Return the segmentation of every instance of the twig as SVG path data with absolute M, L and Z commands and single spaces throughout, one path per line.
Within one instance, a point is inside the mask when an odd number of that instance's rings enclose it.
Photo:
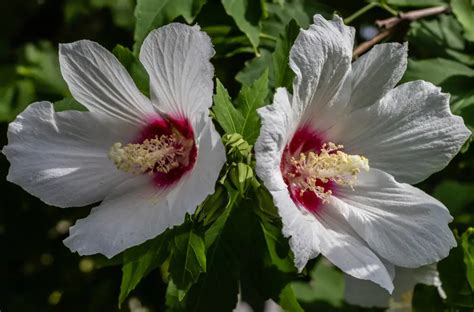
M 378 20 L 374 23 L 382 30 L 376 36 L 369 40 L 362 43 L 354 49 L 353 54 L 353 59 L 359 56 L 368 50 L 373 46 L 389 36 L 390 34 L 394 32 L 397 26 L 401 23 L 406 21 L 409 22 L 417 20 L 426 17 L 446 13 L 450 11 L 450 8 L 447 6 L 438 6 L 429 8 L 410 11 L 405 13 L 400 12 L 397 17 L 393 17 L 381 20 Z

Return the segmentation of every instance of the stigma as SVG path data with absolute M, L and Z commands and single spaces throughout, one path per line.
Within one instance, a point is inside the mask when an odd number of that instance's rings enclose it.
M 306 192 L 313 192 L 323 203 L 327 203 L 333 191 L 324 185 L 331 182 L 340 185 L 350 186 L 353 190 L 358 175 L 362 170 L 369 171 L 368 159 L 362 156 L 345 154 L 341 149 L 344 147 L 330 142 L 322 145 L 319 154 L 312 151 L 301 153 L 296 157 L 291 157 L 289 161 L 292 169 L 287 175 L 288 180 L 292 188 L 298 189 L 301 197 Z
M 150 174 L 159 173 L 167 173 L 181 165 L 185 164 L 190 147 L 194 143 L 187 144 L 187 140 L 185 140 L 174 133 L 164 135 L 157 135 L 152 138 L 143 140 L 141 143 L 131 143 L 124 145 L 119 142 L 113 144 L 109 151 L 108 155 L 118 169 L 130 173 L 138 175 L 146 173 Z

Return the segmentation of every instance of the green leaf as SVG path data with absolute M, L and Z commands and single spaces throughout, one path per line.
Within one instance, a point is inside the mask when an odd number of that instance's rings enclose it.
M 283 237 L 282 233 L 282 229 L 281 222 L 277 225 L 261 219 L 261 226 L 263 235 L 265 239 L 267 249 L 269 257 L 267 264 L 269 266 L 273 265 L 277 268 L 282 272 L 289 273 L 295 273 L 296 269 L 294 263 L 287 240 Z
M 72 97 L 66 97 L 61 100 L 54 102 L 54 110 L 57 112 L 69 110 L 83 111 L 87 111 L 87 110 L 83 105 L 78 102 Z
M 137 86 L 140 91 L 147 96 L 149 96 L 149 76 L 141 62 L 138 59 L 129 49 L 121 45 L 117 45 L 112 52 L 127 70 Z
M 290 90 L 291 90 L 292 83 L 294 78 L 294 74 L 289 65 L 289 54 L 294 42 L 296 38 L 299 33 L 299 27 L 296 22 L 293 20 L 287 25 L 286 29 L 285 34 L 280 36 L 276 43 L 275 50 L 272 55 L 274 75 L 274 87 L 285 87 Z
M 264 105 L 265 100 L 268 94 L 268 70 L 266 70 L 259 79 L 258 79 L 250 86 L 243 86 L 239 94 L 237 101 L 237 107 L 242 114 L 243 118 L 240 131 L 236 132 L 241 134 L 248 143 L 254 145 L 260 131 L 259 117 L 256 110 Z
M 451 213 L 455 216 L 462 212 L 463 209 L 467 209 L 470 204 L 474 203 L 474 183 L 462 183 L 455 181 L 446 180 L 441 183 L 437 185 L 433 192 L 433 196 L 439 200 L 448 207 Z
M 237 81 L 244 85 L 250 85 L 264 73 L 268 68 L 269 72 L 269 84 L 273 86 L 273 64 L 272 53 L 267 49 L 261 47 L 259 55 L 244 63 L 244 68 L 239 71 L 235 77 Z
M 464 29 L 464 37 L 469 41 L 474 42 L 474 4 L 472 0 L 451 0 L 451 6 L 452 10 L 458 20 L 462 25 Z
M 466 266 L 466 276 L 469 283 L 472 291 L 474 291 L 474 227 L 470 227 L 461 237 L 461 245 L 463 249 L 464 255 L 464 262 Z
M 304 302 L 312 302 L 320 300 L 326 301 L 336 308 L 342 306 L 344 299 L 344 281 L 343 274 L 338 269 L 328 262 L 324 260 L 320 260 L 311 272 L 311 280 L 309 283 L 297 282 L 291 283 L 297 299 Z
M 260 41 L 260 20 L 262 13 L 261 6 L 259 1 L 251 0 L 222 0 L 222 3 L 227 14 L 233 18 L 237 26 L 249 39 L 255 51 L 256 51 Z
M 135 16 L 136 20 L 134 36 L 135 43 L 133 49 L 135 54 L 138 54 L 139 49 L 147 34 L 152 30 L 173 21 L 177 17 L 182 16 L 188 24 L 192 23 L 204 4 L 206 3 L 206 0 L 162 0 L 158 1 L 154 0 L 137 0 L 137 4 L 135 10 Z
M 436 18 L 416 21 L 411 23 L 410 30 L 408 35 L 411 53 L 421 58 L 432 58 L 437 57 L 450 58 L 470 65 L 474 64 L 474 57 L 466 51 L 466 44 L 463 35 L 463 30 L 462 26 L 453 15 L 441 15 Z
M 451 305 L 474 308 L 474 293 L 471 288 L 467 279 L 467 275 L 466 266 L 464 262 L 464 253 L 462 248 L 460 245 L 461 243 L 458 239 L 458 246 L 452 249 L 448 257 L 442 260 L 438 264 L 438 269 L 444 290 L 445 290 L 447 297 L 446 302 Z
M 35 100 L 35 85 L 31 80 L 27 79 L 21 79 L 9 84 L 0 87 L 0 121 L 11 121 L 20 113 L 30 104 Z
M 280 293 L 278 303 L 283 310 L 286 311 L 302 312 L 304 311 L 298 302 L 295 295 L 293 290 L 290 284 L 287 284 Z
M 206 272 L 206 264 L 205 245 L 204 241 L 200 235 L 192 229 L 186 229 L 186 227 L 182 231 L 175 236 L 172 242 L 172 253 L 169 268 L 169 272 L 172 279 L 176 285 L 180 290 L 187 291 L 191 285 L 197 281 L 201 273 Z
M 242 229 L 237 222 L 238 217 L 237 206 L 241 198 L 238 193 L 229 187 L 229 200 L 224 211 L 208 229 L 205 234 L 205 239 L 207 262 L 208 268 L 207 272 L 201 275 L 198 282 L 191 287 L 186 297 L 186 301 L 187 311 L 209 311 L 210 306 L 216 311 L 230 311 L 236 306 L 239 289 L 239 266 L 242 262 L 240 255 L 239 257 L 243 236 L 239 234 Z
M 119 300 L 119 306 L 121 305 L 129 294 L 138 284 L 138 283 L 152 271 L 163 263 L 168 255 L 168 243 L 170 231 L 163 232 L 163 234 L 136 247 L 130 248 L 123 253 L 122 280 L 121 284 Z
M 236 109 L 232 103 L 229 95 L 227 91 L 220 81 L 216 78 L 216 93 L 213 98 L 214 102 L 214 107 L 213 105 L 212 110 L 219 125 L 223 128 L 226 133 L 240 133 L 240 129 L 243 122 L 243 117 L 241 113 Z
M 455 76 L 459 76 L 474 77 L 474 70 L 458 62 L 441 58 L 435 58 L 433 59 L 429 59 L 416 61 L 410 59 L 408 63 L 408 67 L 402 81 L 409 81 L 421 79 L 432 82 L 434 84 L 438 85 L 450 77 Z
M 25 46 L 24 56 L 25 56 L 26 63 L 17 67 L 18 74 L 22 76 L 33 80 L 38 90 L 45 93 L 53 94 L 57 94 L 65 96 L 69 94 L 67 86 L 60 72 L 58 53 L 57 49 L 53 47 L 51 43 L 46 41 L 42 41 L 35 45 L 30 43 Z
M 229 175 L 230 180 L 234 186 L 239 192 L 241 196 L 245 195 L 247 189 L 255 178 L 252 167 L 243 163 L 239 163 L 230 170 Z

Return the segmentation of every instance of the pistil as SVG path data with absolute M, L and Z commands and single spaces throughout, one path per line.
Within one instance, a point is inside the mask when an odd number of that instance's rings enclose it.
M 353 188 L 358 174 L 363 170 L 368 171 L 369 167 L 367 158 L 357 155 L 349 155 L 340 150 L 344 147 L 330 142 L 324 144 L 318 154 L 312 152 L 300 153 L 299 158 L 291 157 L 290 162 L 293 169 L 288 175 L 290 183 L 299 190 L 301 196 L 308 191 L 312 192 L 326 204 L 333 192 L 327 189 L 322 185 L 331 181 L 339 185 L 347 185 Z
M 181 161 L 186 153 L 184 145 L 180 141 L 175 134 L 156 136 L 153 138 L 144 140 L 142 143 L 131 143 L 124 146 L 122 143 L 116 142 L 110 149 L 108 156 L 114 163 L 119 170 L 135 174 L 140 174 L 147 173 L 152 174 L 155 172 L 167 173 L 175 168 L 179 167 Z

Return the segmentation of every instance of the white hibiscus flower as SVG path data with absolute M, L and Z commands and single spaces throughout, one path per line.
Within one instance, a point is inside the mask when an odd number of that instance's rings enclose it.
M 407 59 L 407 46 L 394 43 L 378 45 L 351 65 L 354 29 L 344 25 L 339 16 L 328 22 L 323 17 L 316 15 L 310 29 L 301 31 L 290 52 L 290 65 L 296 76 L 293 86 L 293 97 L 283 87 L 277 90 L 273 104 L 258 110 L 262 120 L 262 129 L 256 145 L 257 173 L 272 194 L 283 223 L 283 234 L 288 237 L 297 269 L 302 270 L 308 260 L 321 254 L 347 274 L 359 279 L 369 280 L 392 292 L 395 267 L 414 268 L 433 263 L 445 257 L 456 243 L 448 225 L 452 218 L 447 210 L 441 203 L 410 184 L 417 183 L 446 166 L 470 135 L 461 118 L 452 115 L 449 108 L 449 97 L 431 84 L 420 80 L 394 87 L 405 71 Z
M 207 112 L 212 103 L 213 81 L 213 67 L 209 60 L 214 53 L 209 37 L 196 26 L 192 27 L 181 24 L 171 24 L 149 33 L 140 51 L 140 59 L 149 75 L 151 100 L 140 93 L 126 70 L 112 54 L 95 42 L 84 40 L 60 46 L 60 63 L 62 73 L 74 98 L 88 108 L 88 112 L 68 111 L 56 113 L 51 103 L 45 102 L 33 103 L 10 124 L 8 131 L 9 144 L 2 149 L 11 164 L 7 179 L 51 205 L 62 207 L 82 206 L 102 201 L 87 217 L 78 221 L 70 230 L 70 235 L 64 242 L 71 250 L 83 255 L 99 253 L 111 257 L 130 247 L 155 237 L 169 227 L 181 223 L 186 213 L 190 213 L 213 191 L 220 170 L 225 161 L 224 148 Z

